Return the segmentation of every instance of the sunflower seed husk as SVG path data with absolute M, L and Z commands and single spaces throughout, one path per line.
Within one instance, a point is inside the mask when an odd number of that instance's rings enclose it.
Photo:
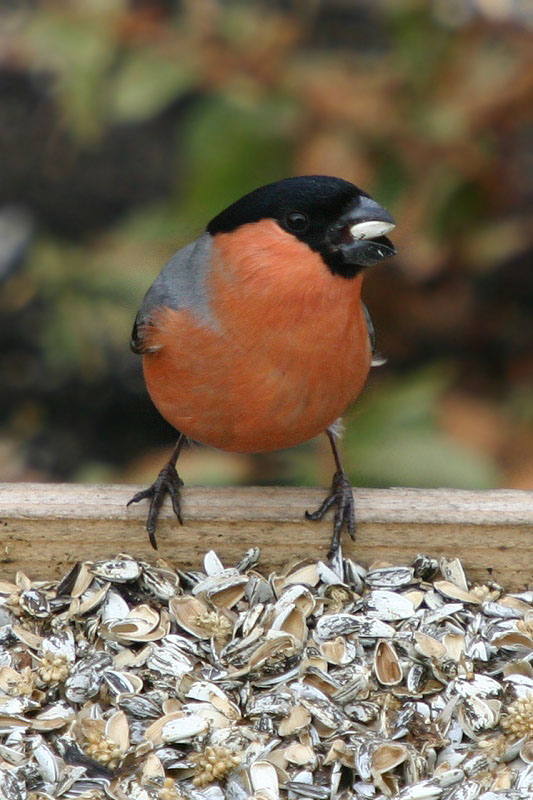
M 262 577 L 255 548 L 235 566 L 227 566 L 214 550 L 205 555 L 198 570 L 184 571 L 160 560 L 153 564 L 126 555 L 78 564 L 59 582 L 33 581 L 21 573 L 0 583 L 0 797 L 15 800 L 86 797 L 155 800 L 167 795 L 195 800 L 297 800 L 302 797 L 337 800 L 350 797 L 403 800 L 526 800 L 533 793 L 533 592 L 508 594 L 498 585 L 472 586 L 459 560 L 418 556 L 411 565 L 374 564 L 368 570 L 339 554 L 332 564 L 310 559 L 289 565 L 282 573 Z

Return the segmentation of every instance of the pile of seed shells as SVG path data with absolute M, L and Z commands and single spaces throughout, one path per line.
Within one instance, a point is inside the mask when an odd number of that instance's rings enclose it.
M 341 554 L 331 563 L 309 560 L 290 565 L 284 572 L 264 577 L 257 567 L 260 552 L 254 548 L 234 567 L 226 567 L 212 550 L 204 556 L 202 571 L 182 571 L 161 560 L 152 565 L 123 554 L 111 560 L 79 563 L 60 581 L 33 581 L 20 572 L 13 582 L 0 581 L 0 800 L 35 800 L 49 798 L 113 798 L 117 800 L 172 800 L 183 797 L 210 800 L 345 799 L 452 800 L 519 800 L 533 797 L 533 591 L 507 593 L 497 584 L 471 586 L 459 561 L 418 556 L 409 567 L 375 563 L 367 570 Z

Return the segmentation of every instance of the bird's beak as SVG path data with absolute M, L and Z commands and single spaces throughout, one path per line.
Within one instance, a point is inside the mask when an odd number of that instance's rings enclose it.
M 332 251 L 339 252 L 346 263 L 351 264 L 364 268 L 377 263 L 396 254 L 396 248 L 385 235 L 395 228 L 395 222 L 390 213 L 371 198 L 364 196 L 360 196 L 352 207 L 348 209 L 330 229 L 328 237 L 328 245 Z

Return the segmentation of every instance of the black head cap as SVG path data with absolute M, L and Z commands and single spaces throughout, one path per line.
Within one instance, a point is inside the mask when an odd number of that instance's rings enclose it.
M 354 238 L 351 232 L 355 223 L 376 220 L 394 224 L 391 216 L 366 193 L 350 182 L 334 177 L 313 175 L 285 179 L 259 188 L 245 195 L 211 220 L 207 226 L 207 231 L 213 235 L 230 232 L 245 224 L 269 218 L 274 219 L 282 228 L 295 236 L 321 255 L 332 272 L 347 277 L 352 277 L 365 267 L 395 253 L 393 245 L 383 235 L 371 240 L 367 238 Z

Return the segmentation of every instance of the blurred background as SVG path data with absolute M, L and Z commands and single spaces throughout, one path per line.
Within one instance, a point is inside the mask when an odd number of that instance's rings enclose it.
M 526 152 L 532 124 L 531 22 L 523 0 L 83 0 L 0 0 L 0 480 L 151 482 L 166 459 L 176 435 L 150 404 L 143 384 L 140 359 L 129 352 L 129 335 L 139 301 L 170 254 L 200 233 L 207 221 L 227 204 L 258 185 L 294 174 L 325 173 L 353 180 L 392 211 L 399 225 L 393 236 L 399 256 L 367 272 L 364 293 L 387 365 L 374 369 L 365 392 L 346 419 L 345 462 L 356 485 L 395 485 L 533 488 L 533 269 L 530 257 L 531 156 Z M 194 447 L 183 454 L 180 471 L 188 484 L 288 483 L 329 485 L 333 467 L 325 436 L 298 449 L 261 457 L 231 455 Z

